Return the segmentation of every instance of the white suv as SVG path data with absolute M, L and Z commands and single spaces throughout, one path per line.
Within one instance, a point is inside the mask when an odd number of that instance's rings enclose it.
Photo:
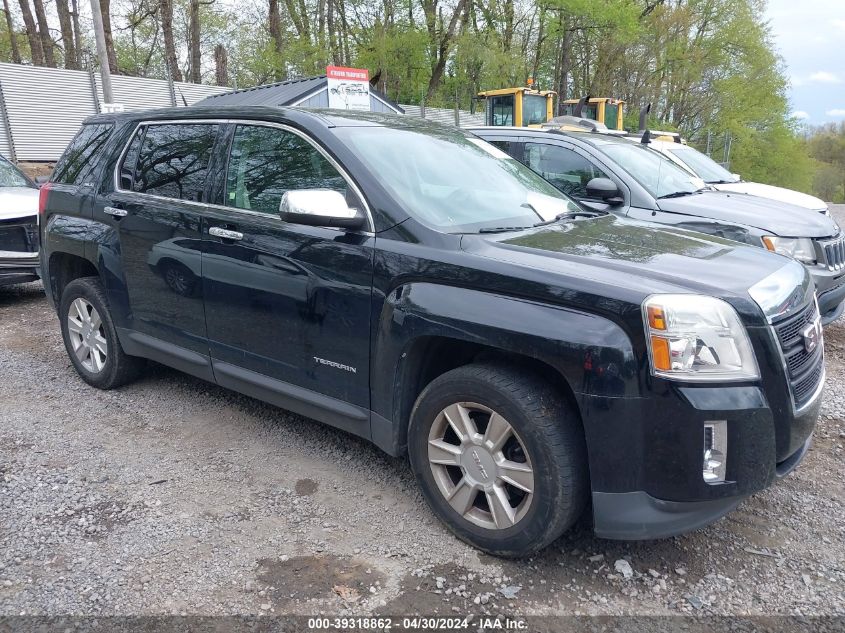
M 720 191 L 739 193 L 768 198 L 806 208 L 829 215 L 827 204 L 820 199 L 800 192 L 780 187 L 759 183 L 743 181 L 738 174 L 733 174 L 705 154 L 683 143 L 661 140 L 650 140 L 649 146 L 658 151 L 692 174 L 704 180 L 706 184 Z

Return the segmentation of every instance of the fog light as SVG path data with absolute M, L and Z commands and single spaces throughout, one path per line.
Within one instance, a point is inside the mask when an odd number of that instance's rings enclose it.
M 703 458 L 703 478 L 706 483 L 719 483 L 725 481 L 727 448 L 727 421 L 710 421 L 704 423 Z

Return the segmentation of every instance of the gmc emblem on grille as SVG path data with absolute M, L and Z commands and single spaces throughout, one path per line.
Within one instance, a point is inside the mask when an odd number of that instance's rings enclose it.
M 806 327 L 802 332 L 802 337 L 805 349 L 808 353 L 812 353 L 817 348 L 821 341 L 822 335 L 820 320 L 818 319 Z

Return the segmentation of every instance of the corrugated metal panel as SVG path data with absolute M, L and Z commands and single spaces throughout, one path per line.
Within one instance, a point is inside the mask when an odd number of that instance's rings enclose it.
M 123 105 L 124 109 L 128 111 L 168 107 L 172 106 L 168 84 L 167 80 L 160 80 L 126 76 L 112 75 L 111 80 L 114 103 Z M 94 76 L 97 93 L 97 98 L 100 103 L 104 102 L 101 76 L 98 71 Z
M 425 119 L 449 125 L 455 125 L 455 113 L 454 109 L 425 107 Z M 464 127 L 484 125 L 484 115 L 481 113 L 472 114 L 467 111 L 459 110 L 460 126 Z M 401 104 L 404 110 L 406 115 L 420 118 L 422 115 L 421 106 Z
M 21 161 L 56 161 L 85 118 L 95 113 L 88 72 L 25 66 L 2 63 L 0 67 L 0 73 L 17 159 Z
M 229 92 L 204 99 L 199 105 L 257 105 L 280 106 L 289 105 L 296 102 L 301 98 L 315 91 L 327 82 L 325 76 L 309 78 L 282 82 Z
M 280 106 L 295 106 L 309 108 L 328 108 L 327 80 L 325 75 L 321 76 L 269 84 L 208 97 L 196 105 L 257 105 Z M 393 104 L 387 97 L 371 89 L 371 110 L 375 112 L 402 112 L 398 104 Z M 373 92 L 380 97 L 375 99 Z
M 328 91 L 327 86 L 307 99 L 295 104 L 299 107 L 308 108 L 329 108 Z
M 190 107 L 209 97 L 230 92 L 230 88 L 226 87 L 178 82 L 174 82 L 174 86 L 176 95 L 177 106 L 183 106 L 182 95 Z

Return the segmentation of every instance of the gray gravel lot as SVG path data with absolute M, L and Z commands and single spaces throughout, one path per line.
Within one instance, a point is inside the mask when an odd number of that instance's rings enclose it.
M 152 366 L 137 383 L 115 392 L 96 391 L 78 379 L 65 355 L 57 324 L 38 283 L 0 290 L 0 614 L 226 614 L 405 613 L 638 614 L 744 614 L 845 615 L 845 477 L 842 466 L 845 429 L 845 319 L 826 329 L 828 376 L 823 413 L 812 449 L 801 467 L 782 482 L 744 502 L 732 515 L 697 533 L 662 541 L 623 543 L 595 539 L 583 524 L 531 560 L 501 562 L 458 542 L 427 510 L 405 462 L 390 458 L 357 438 L 159 366 Z

